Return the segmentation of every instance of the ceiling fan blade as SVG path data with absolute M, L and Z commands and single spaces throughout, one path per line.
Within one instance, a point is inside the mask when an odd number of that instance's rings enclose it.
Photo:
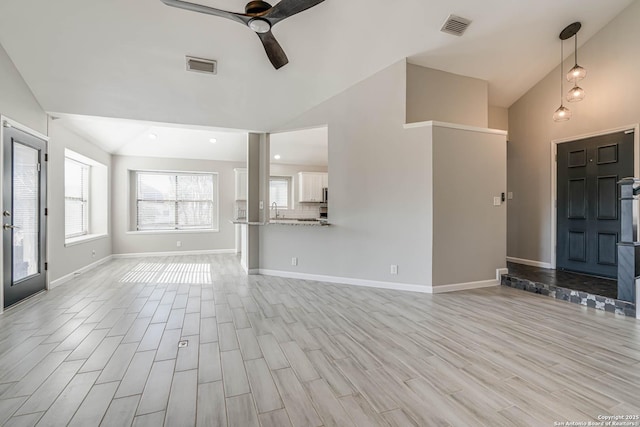
M 275 69 L 278 69 L 285 65 L 289 62 L 287 57 L 285 53 L 280 45 L 273 35 L 271 31 L 263 33 L 257 33 L 257 34 L 262 42 L 268 57 Z
M 272 26 L 286 18 L 304 11 L 323 2 L 325 0 L 282 0 L 261 16 L 269 20 Z
M 166 5 L 191 11 L 212 15 L 225 18 L 247 25 L 252 18 L 252 17 L 244 14 L 226 11 L 198 4 L 196 4 L 180 0 L 160 0 Z

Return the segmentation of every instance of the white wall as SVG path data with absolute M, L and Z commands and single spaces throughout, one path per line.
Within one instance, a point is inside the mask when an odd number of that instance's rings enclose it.
M 406 107 L 406 122 L 411 123 L 425 121 L 437 121 L 455 123 L 486 128 L 488 124 L 488 82 L 477 79 L 428 68 L 412 64 L 407 64 Z
M 557 123 L 552 121 L 552 114 L 559 106 L 559 67 L 553 70 L 520 99 L 509 108 L 508 186 L 514 197 L 508 204 L 508 256 L 549 263 L 551 259 L 551 140 L 576 136 L 638 123 L 640 119 L 640 84 L 637 71 L 640 67 L 640 27 L 637 23 L 640 19 L 640 2 L 635 2 L 583 45 L 579 51 L 579 63 L 588 70 L 587 78 L 579 83 L 586 91 L 586 98 L 578 103 L 564 103 L 574 113 L 570 121 Z M 573 54 L 564 63 L 565 73 L 573 64 Z M 566 92 L 570 88 L 565 84 Z
M 393 65 L 309 111 L 288 125 L 286 129 L 297 129 L 328 124 L 329 156 L 328 169 L 331 191 L 328 208 L 331 227 L 292 227 L 272 225 L 260 228 L 260 268 L 273 270 L 390 282 L 429 285 L 431 280 L 431 174 L 427 167 L 430 163 L 429 134 L 423 129 L 404 130 L 406 93 L 406 67 L 404 61 Z M 398 275 L 390 275 L 390 264 L 399 264 Z M 291 266 L 291 257 L 298 257 L 298 267 Z
M 202 160 L 114 156 L 113 156 L 112 191 L 112 220 L 113 254 L 157 252 L 220 250 L 230 250 L 235 252 L 235 231 L 232 223 L 235 197 L 235 183 L 234 168 L 247 167 L 244 163 Z M 130 182 L 129 178 L 130 172 L 137 170 L 213 172 L 218 173 L 219 198 L 219 232 L 134 232 L 130 230 L 131 202 Z M 181 247 L 177 247 L 177 241 L 181 241 Z
M 65 222 L 64 177 L 65 149 L 69 149 L 106 166 L 108 175 L 111 171 L 111 155 L 102 150 L 89 141 L 72 132 L 54 120 L 50 120 L 49 127 L 50 134 L 48 174 L 49 180 L 49 198 L 48 202 L 49 210 L 48 226 L 49 230 L 49 255 L 50 281 L 54 281 L 85 267 L 112 254 L 112 238 L 110 234 L 106 237 L 81 243 L 65 246 Z M 109 181 L 107 178 L 107 185 L 102 189 L 107 191 L 107 206 L 109 206 L 110 194 Z M 95 255 L 91 252 L 95 250 Z
M 46 114 L 33 95 L 30 89 L 27 85 L 2 46 L 0 44 L 0 114 L 8 117 L 42 134 L 47 135 L 47 118 Z

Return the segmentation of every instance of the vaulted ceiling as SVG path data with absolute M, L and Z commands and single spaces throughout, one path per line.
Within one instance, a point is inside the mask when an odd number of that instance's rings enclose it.
M 262 131 L 271 131 L 312 107 L 406 56 L 414 63 L 489 81 L 491 105 L 507 107 L 558 64 L 558 32 L 576 19 L 583 23 L 579 41 L 584 42 L 624 9 L 633 0 L 395 0 L 328 0 L 275 26 L 273 31 L 291 61 L 279 71 L 271 66 L 255 33 L 229 20 L 168 7 L 159 0 L 1 0 L 0 5 L 0 40 L 45 111 Z M 185 72 L 185 55 L 217 59 L 219 68 L 216 76 Z M 438 31 L 450 12 L 473 20 L 465 35 L 459 38 Z M 200 4 L 240 12 L 244 10 L 245 0 L 201 0 Z

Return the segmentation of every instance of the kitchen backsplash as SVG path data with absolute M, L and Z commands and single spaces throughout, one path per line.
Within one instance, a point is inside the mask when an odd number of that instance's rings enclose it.
M 316 204 L 300 204 L 294 209 L 286 209 L 278 208 L 278 218 L 320 218 L 320 205 Z M 236 201 L 234 208 L 234 219 L 239 219 L 241 220 L 246 219 L 247 205 L 246 201 Z M 269 213 L 269 218 L 275 218 L 275 210 L 270 208 Z
M 284 209 L 278 208 L 278 214 L 279 218 L 318 218 L 320 215 L 320 207 L 317 205 L 298 204 L 298 206 L 294 209 Z M 275 210 L 270 208 L 269 213 L 270 218 L 275 218 Z

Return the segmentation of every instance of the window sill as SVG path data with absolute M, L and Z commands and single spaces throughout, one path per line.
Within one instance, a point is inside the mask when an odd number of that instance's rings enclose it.
M 153 235 L 176 234 L 187 234 L 210 233 L 218 233 L 220 229 L 199 229 L 195 230 L 154 230 L 132 231 L 127 231 L 126 234 L 129 235 Z
M 108 237 L 108 234 L 87 234 L 89 235 L 85 235 L 68 239 L 65 240 L 65 247 L 67 247 L 85 243 L 96 240 Z

